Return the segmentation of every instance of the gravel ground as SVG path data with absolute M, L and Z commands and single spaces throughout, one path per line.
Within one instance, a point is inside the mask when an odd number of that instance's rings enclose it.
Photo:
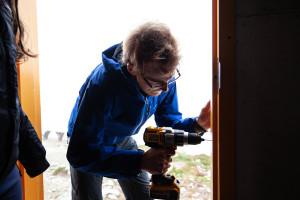
M 51 132 L 47 140 L 43 139 L 43 145 L 45 146 L 47 153 L 47 158 L 50 163 L 50 166 L 43 175 L 44 181 L 44 200 L 71 200 L 71 186 L 69 170 L 69 166 L 68 162 L 66 158 L 67 143 L 65 134 L 60 142 L 55 132 Z M 200 181 L 195 179 L 194 177 L 186 177 L 180 178 L 181 190 L 181 200 L 207 200 L 211 199 L 210 194 L 211 192 L 210 187 L 208 187 Z M 111 200 L 115 199 L 120 200 L 125 200 L 124 196 L 119 185 L 117 181 L 113 179 L 104 178 L 103 183 L 103 194 L 104 200 Z M 203 170 L 199 166 L 197 174 L 201 174 Z M 173 163 L 176 164 L 176 168 L 179 168 L 180 163 Z M 195 154 L 195 150 L 192 150 L 191 154 Z M 205 176 L 210 176 L 206 174 Z

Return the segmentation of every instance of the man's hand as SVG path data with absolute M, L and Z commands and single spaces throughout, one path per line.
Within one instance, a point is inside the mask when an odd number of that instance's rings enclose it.
M 208 103 L 204 106 L 206 107 L 203 107 L 199 116 L 197 119 L 197 123 L 203 128 L 206 130 L 208 130 L 210 127 L 210 101 L 208 101 Z
M 141 165 L 141 170 L 143 170 L 148 172 L 151 174 L 163 174 L 167 172 L 171 162 L 172 162 L 172 160 L 171 156 L 175 155 L 175 150 L 170 148 L 151 148 L 143 154 Z

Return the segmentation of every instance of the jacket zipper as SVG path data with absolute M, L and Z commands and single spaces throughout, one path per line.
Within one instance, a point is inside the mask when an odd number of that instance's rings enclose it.
M 149 115 L 150 111 L 149 111 L 150 109 L 148 107 L 148 102 L 149 104 L 147 97 L 145 96 L 139 91 L 140 95 L 142 95 L 144 97 L 146 104 L 146 105 L 143 109 L 143 113 L 141 119 L 139 123 L 136 127 L 133 132 L 134 134 L 138 134 L 136 132 L 137 129 L 139 129 L 144 119 L 144 115 L 147 114 L 145 115 Z

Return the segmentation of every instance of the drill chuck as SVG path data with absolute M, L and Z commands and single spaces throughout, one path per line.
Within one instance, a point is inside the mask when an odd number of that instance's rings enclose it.
M 195 133 L 191 133 L 185 132 L 181 130 L 178 130 L 174 129 L 174 133 L 166 133 L 165 136 L 165 141 L 166 145 L 175 146 L 193 145 L 195 145 L 200 144 L 203 140 L 199 134 Z

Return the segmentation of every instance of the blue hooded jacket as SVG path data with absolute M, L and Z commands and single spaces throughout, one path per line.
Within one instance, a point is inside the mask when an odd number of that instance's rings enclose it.
M 128 73 L 126 65 L 122 66 L 115 55 L 121 45 L 117 44 L 102 52 L 102 63 L 95 68 L 89 76 L 81 88 L 70 118 L 68 126 L 68 133 L 70 140 L 67 153 L 67 157 L 71 165 L 78 170 L 102 176 L 121 179 L 136 177 L 140 172 L 140 166 L 143 153 L 142 150 L 137 151 L 117 149 L 114 145 L 125 139 L 125 137 L 137 134 L 145 122 L 154 114 L 157 126 L 162 127 L 171 127 L 184 130 L 189 132 L 193 132 L 193 123 L 196 118 L 190 118 L 182 119 L 182 115 L 178 109 L 178 103 L 176 86 L 175 82 L 169 85 L 168 91 L 154 97 L 144 94 L 138 84 Z

